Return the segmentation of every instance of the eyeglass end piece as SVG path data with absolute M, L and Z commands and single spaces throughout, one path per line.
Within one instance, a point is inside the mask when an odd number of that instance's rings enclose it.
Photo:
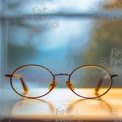
M 6 74 L 5 77 L 11 78 L 13 76 L 10 74 Z
M 115 78 L 119 76 L 115 74 L 110 76 L 113 78 Z

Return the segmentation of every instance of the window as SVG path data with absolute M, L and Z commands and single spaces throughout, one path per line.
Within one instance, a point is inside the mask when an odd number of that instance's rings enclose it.
M 0 75 L 2 87 L 8 87 L 5 81 L 7 80 L 3 75 L 7 73 L 12 73 L 13 70 L 22 65 L 27 64 L 38 64 L 43 65 L 48 68 L 55 73 L 69 73 L 78 66 L 86 64 L 96 64 L 104 67 L 108 69 L 112 73 L 118 73 L 119 77 L 114 85 L 118 87 L 122 86 L 121 78 L 122 70 L 122 48 L 121 35 L 122 31 L 121 27 L 122 23 L 121 17 L 122 18 L 121 12 L 122 8 L 121 0 L 120 1 L 110 0 L 93 0 L 89 1 L 73 0 L 69 1 L 61 0 L 57 2 L 56 0 L 27 0 L 29 1 L 21 0 L 1 0 L 0 7 L 1 12 L 0 13 L 1 20 L 0 21 L 1 28 L 0 51 L 0 71 Z M 63 83 L 59 81 L 59 87 L 63 87 Z

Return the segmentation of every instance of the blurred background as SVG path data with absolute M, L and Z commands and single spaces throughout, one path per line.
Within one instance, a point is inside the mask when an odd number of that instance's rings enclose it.
M 0 64 L 0 87 L 9 87 L 8 79 L 3 76 L 8 73 L 11 73 L 18 67 L 25 64 L 37 64 L 42 65 L 50 69 L 54 73 L 69 73 L 80 65 L 93 64 L 102 66 L 109 70 L 111 74 L 117 74 L 119 75 L 114 81 L 113 87 L 122 87 L 122 40 L 122 28 L 121 30 L 122 22 L 122 0 L 72 0 L 68 1 L 64 0 L 58 0 L 60 1 L 52 0 L 0 0 Z M 63 87 L 66 85 L 62 82 L 58 82 L 58 87 Z M 62 80 L 63 78 L 60 80 L 65 81 L 67 80 Z

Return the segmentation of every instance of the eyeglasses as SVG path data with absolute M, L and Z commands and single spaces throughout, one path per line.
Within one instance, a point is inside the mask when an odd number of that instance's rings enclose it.
M 29 98 L 33 99 L 45 96 L 55 88 L 57 84 L 56 79 L 57 76 L 68 76 L 68 78 L 66 82 L 67 87 L 74 93 L 78 96 L 80 97 L 89 99 L 101 97 L 102 96 L 108 92 L 112 86 L 113 78 L 119 76 L 117 75 L 111 75 L 108 70 L 100 66 L 94 65 L 84 65 L 79 67 L 74 70 L 69 74 L 66 73 L 54 74 L 47 68 L 43 66 L 34 64 L 30 64 L 26 65 L 23 65 L 16 69 L 15 70 L 12 74 L 6 74 L 5 76 L 9 78 L 10 78 L 10 82 L 11 86 L 16 93 L 23 97 Z

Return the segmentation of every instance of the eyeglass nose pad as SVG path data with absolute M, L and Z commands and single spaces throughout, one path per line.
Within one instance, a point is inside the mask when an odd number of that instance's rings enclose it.
M 66 84 L 69 89 L 73 91 L 74 91 L 74 87 L 70 81 L 66 81 Z
M 57 84 L 57 82 L 56 81 L 52 81 L 50 84 L 49 89 L 49 91 L 53 90 L 55 88 Z

